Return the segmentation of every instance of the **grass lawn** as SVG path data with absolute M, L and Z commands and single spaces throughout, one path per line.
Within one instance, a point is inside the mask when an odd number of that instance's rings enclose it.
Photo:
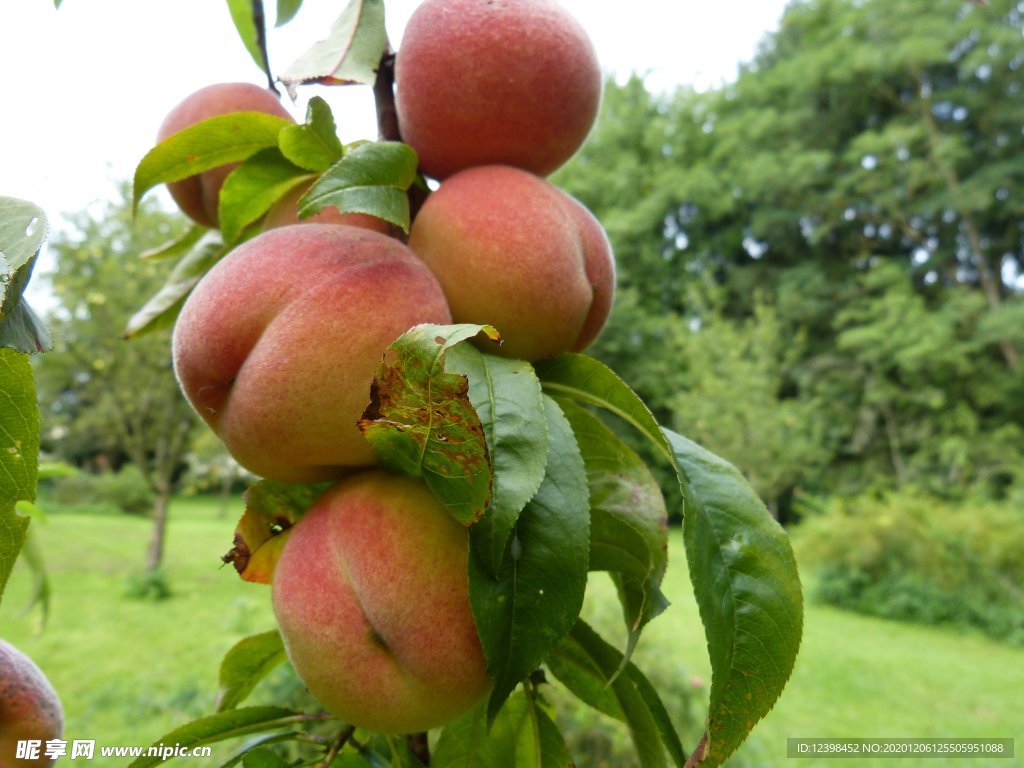
M 212 500 L 178 499 L 171 510 L 166 572 L 175 594 L 164 603 L 126 598 L 126 584 L 142 563 L 151 525 L 145 519 L 71 511 L 51 514 L 45 525 L 32 524 L 45 553 L 53 590 L 51 618 L 45 632 L 36 634 L 32 616 L 19 616 L 30 589 L 28 571 L 18 566 L 0 606 L 0 634 L 36 659 L 61 694 L 67 714 L 66 739 L 96 739 L 99 745 L 144 745 L 186 720 L 213 711 L 219 659 L 236 640 L 273 627 L 268 587 L 242 583 L 230 567 L 222 567 L 218 558 L 229 548 L 240 503 L 222 518 Z M 873 619 L 810 604 L 807 610 L 804 642 L 792 681 L 774 711 L 757 727 L 733 764 L 750 766 L 786 764 L 786 737 L 1016 737 L 1018 750 L 1024 749 L 1024 650 L 1007 647 L 975 635 Z M 679 540 L 672 543 L 675 560 L 665 587 L 673 607 L 649 627 L 636 657 L 677 715 L 698 718 L 710 678 L 703 634 L 689 589 Z M 593 576 L 585 615 L 610 638 L 623 633 L 612 591 L 603 575 Z M 971 759 L 901 759 L 898 766 L 1010 766 L 1015 761 Z M 602 759 L 576 755 L 580 768 L 632 765 L 623 758 Z M 590 715 L 571 721 L 597 732 L 617 733 L 610 723 Z M 795 766 L 837 765 L 832 761 L 799 760 Z M 843 760 L 839 766 L 875 765 L 879 761 Z M 691 747 L 696 721 L 683 729 Z

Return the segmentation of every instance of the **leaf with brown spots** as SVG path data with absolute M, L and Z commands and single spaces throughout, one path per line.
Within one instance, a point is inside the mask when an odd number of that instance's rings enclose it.
M 414 327 L 390 345 L 379 367 L 371 389 L 371 402 L 358 424 L 382 464 L 410 476 L 422 478 L 433 493 L 460 523 L 470 525 L 480 518 L 490 501 L 492 489 L 492 466 L 481 421 L 470 401 L 468 379 L 464 375 L 445 372 L 446 350 L 481 333 L 496 342 L 499 338 L 497 332 L 488 326 L 464 325 L 422 325 Z
M 270 584 L 275 566 L 290 529 L 323 492 L 330 487 L 331 483 L 297 484 L 260 481 L 249 488 L 245 493 L 246 509 L 236 528 L 232 549 L 222 557 L 223 562 L 232 564 L 243 580 L 258 583 Z

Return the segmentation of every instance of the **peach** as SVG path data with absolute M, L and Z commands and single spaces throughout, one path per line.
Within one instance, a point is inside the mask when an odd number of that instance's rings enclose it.
M 582 26 L 554 0 L 425 0 L 410 17 L 396 59 L 396 106 L 402 138 L 418 152 L 423 173 L 441 179 L 467 167 L 503 163 L 546 175 L 565 163 L 582 144 L 596 119 L 602 88 L 602 75 L 593 45 Z
M 184 304 L 173 334 L 174 366 L 182 391 L 240 464 L 266 478 L 288 482 L 307 482 L 339 478 L 349 467 L 373 465 L 375 457 L 356 424 L 370 400 L 370 385 L 387 345 L 411 327 L 421 323 L 450 323 L 450 316 L 441 288 L 429 270 L 398 240 L 364 229 L 336 224 L 299 224 L 267 231 L 235 248 L 206 274 Z
M 213 117 L 243 111 L 262 112 L 290 119 L 290 115 L 272 91 L 247 83 L 233 82 L 214 84 L 200 89 L 189 96 L 171 110 L 159 128 L 157 138 L 159 142 L 184 129 Z M 171 196 L 182 211 L 200 225 L 212 228 L 218 227 L 219 193 L 226 177 L 238 164 L 231 163 L 167 185 Z
M 463 171 L 447 179 L 425 202 L 412 225 L 409 246 L 439 278 L 455 322 L 494 324 L 504 340 L 497 353 L 532 361 L 570 351 L 582 351 L 598 334 L 608 317 L 614 292 L 615 270 L 611 248 L 600 224 L 582 204 L 544 180 L 525 171 L 504 166 L 484 166 Z
M 441 725 L 465 712 L 486 695 L 491 685 L 468 597 L 468 535 L 419 480 L 371 469 L 342 480 L 323 495 L 289 532 L 271 582 L 273 606 L 288 655 L 299 677 L 326 708 L 353 725 L 373 731 L 393 733 L 419 732 Z
M 45 741 L 61 738 L 63 726 L 63 712 L 57 693 L 37 665 L 25 654 L 5 641 L 0 640 L 0 768 L 42 768 L 55 764 L 56 758 L 45 757 Z M 20 740 L 40 741 L 37 758 L 32 759 L 16 759 L 17 745 Z
M 300 218 L 298 212 L 298 201 L 311 185 L 299 185 L 283 196 L 270 208 L 264 220 L 264 231 L 293 224 L 306 223 L 343 224 L 360 227 L 385 234 L 390 233 L 390 226 L 388 222 L 375 216 L 361 213 L 342 213 L 335 207 L 331 206 L 305 219 Z

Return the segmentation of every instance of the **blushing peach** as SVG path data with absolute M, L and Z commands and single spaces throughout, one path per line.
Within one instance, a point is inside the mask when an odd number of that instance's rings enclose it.
M 416 324 L 451 322 L 441 287 L 426 267 L 400 241 L 365 229 L 335 224 L 300 224 L 267 231 L 235 248 L 202 279 L 183 306 L 173 334 L 174 367 L 183 392 L 240 463 L 259 476 L 287 482 L 306 482 L 340 477 L 348 468 L 374 464 L 374 455 L 355 424 L 370 401 L 370 384 L 388 344 Z
M 491 686 L 468 598 L 468 535 L 420 481 L 371 469 L 341 481 L 320 498 L 290 531 L 272 579 L 273 606 L 289 658 L 301 679 L 326 708 L 354 725 L 374 731 L 397 733 L 417 732 L 441 725 L 463 713 L 484 697 Z

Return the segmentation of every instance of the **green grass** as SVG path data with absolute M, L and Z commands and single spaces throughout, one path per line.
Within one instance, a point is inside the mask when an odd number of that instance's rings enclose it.
M 102 745 L 146 745 L 186 720 L 213 711 L 219 660 L 235 641 L 273 626 L 268 587 L 244 583 L 218 559 L 229 548 L 240 505 L 221 518 L 213 501 L 180 499 L 172 506 L 165 571 L 174 594 L 162 603 L 126 598 L 127 581 L 140 570 L 151 528 L 148 520 L 107 514 L 60 512 L 33 529 L 44 549 L 53 589 L 51 618 L 45 632 L 37 635 L 32 617 L 18 616 L 31 589 L 28 571 L 19 565 L 0 606 L 0 634 L 36 659 L 62 695 L 67 715 L 66 738 L 95 739 Z M 794 675 L 778 705 L 756 729 L 734 763 L 746 766 L 773 766 L 786 764 L 786 737 L 1016 737 L 1018 749 L 1024 749 L 1024 718 L 1020 717 L 1024 675 L 1024 649 L 1007 647 L 976 635 L 868 618 L 812 604 L 807 609 L 805 637 Z M 665 585 L 673 606 L 647 629 L 636 658 L 663 694 L 673 715 L 692 718 L 683 730 L 691 747 L 711 677 L 702 632 L 677 541 L 673 541 L 674 562 Z M 586 616 L 611 639 L 622 639 L 621 619 L 606 577 L 596 574 L 588 593 Z M 583 730 L 571 737 L 576 746 L 622 738 L 613 723 L 575 708 L 566 721 Z M 898 766 L 1010 766 L 1013 760 L 902 760 Z M 613 758 L 599 758 L 600 750 L 577 756 L 581 768 L 632 765 L 617 743 Z M 799 760 L 794 766 L 837 765 L 832 761 Z M 841 766 L 876 765 L 877 761 L 842 760 Z

